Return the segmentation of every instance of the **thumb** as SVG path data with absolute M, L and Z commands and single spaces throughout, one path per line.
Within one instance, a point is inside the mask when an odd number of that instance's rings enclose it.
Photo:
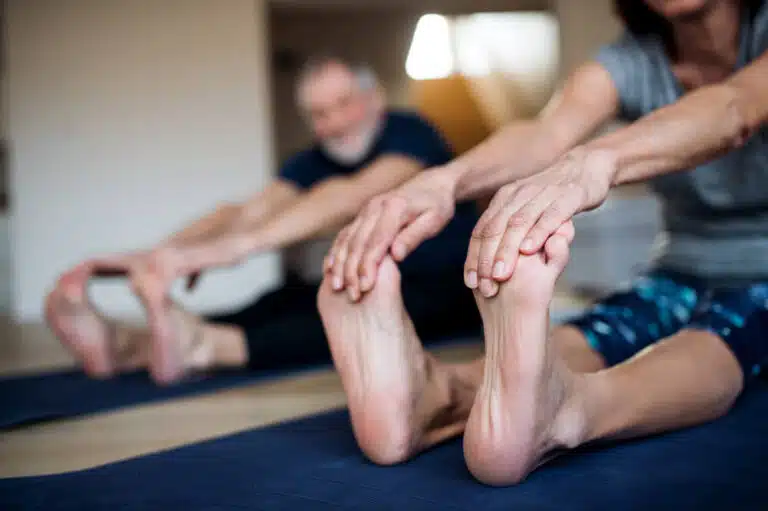
M 396 236 L 392 246 L 392 255 L 394 259 L 401 262 L 421 244 L 428 239 L 433 237 L 440 232 L 447 222 L 447 220 L 442 220 L 433 214 L 428 213 L 420 216 L 406 227 Z

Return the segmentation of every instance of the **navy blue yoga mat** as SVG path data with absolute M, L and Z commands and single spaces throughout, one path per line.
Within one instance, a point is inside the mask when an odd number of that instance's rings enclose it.
M 707 425 L 642 440 L 583 450 L 557 459 L 534 473 L 518 487 L 490 488 L 477 483 L 465 469 L 460 439 L 446 443 L 400 466 L 380 467 L 367 462 L 356 447 L 345 411 L 334 412 L 85 471 L 56 476 L 0 480 L 0 510 L 88 511 L 171 510 L 201 511 L 226 510 L 315 510 L 338 509 L 361 510 L 521 510 L 530 511 L 733 510 L 748 511 L 768 508 L 768 433 L 768 385 L 761 383 L 741 398 L 732 414 Z
M 169 386 L 158 386 L 152 382 L 146 372 L 131 373 L 107 380 L 92 380 L 80 371 L 75 370 L 36 375 L 0 378 L 0 431 L 40 422 L 101 412 L 128 406 L 165 400 L 244 385 L 268 378 L 272 378 L 291 373 L 288 369 L 267 371 L 247 370 L 226 371 L 196 376 L 178 384 Z
M 108 380 L 92 380 L 76 369 L 37 375 L 9 377 L 0 377 L 0 431 L 46 421 L 102 412 L 130 406 L 195 395 L 292 375 L 305 371 L 331 366 L 331 359 L 317 359 L 305 364 L 284 365 L 270 369 L 247 369 L 224 371 L 193 376 L 178 384 L 159 387 L 151 381 L 147 373 L 143 371 L 124 375 Z M 429 347 L 477 343 L 477 339 L 457 338 L 430 342 Z

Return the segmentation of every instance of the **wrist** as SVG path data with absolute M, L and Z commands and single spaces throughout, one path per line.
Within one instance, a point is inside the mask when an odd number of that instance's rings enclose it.
M 584 163 L 584 167 L 596 178 L 610 188 L 617 186 L 620 182 L 620 164 L 621 160 L 619 152 L 614 148 L 609 146 L 595 145 L 588 144 L 583 146 L 575 148 L 567 153 L 565 157 L 575 157 L 581 159 Z
M 454 202 L 461 198 L 462 190 L 462 184 L 465 180 L 468 170 L 467 166 L 460 161 L 456 160 L 434 171 L 442 189 L 446 190 L 450 195 Z

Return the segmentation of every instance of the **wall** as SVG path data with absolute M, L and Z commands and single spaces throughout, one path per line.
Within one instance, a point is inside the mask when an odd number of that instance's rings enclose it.
M 492 133 L 491 125 L 483 115 L 474 98 L 467 78 L 459 74 L 440 79 L 413 81 L 409 88 L 409 97 L 412 104 L 438 127 L 457 154 L 462 154 L 481 142 Z
M 261 187 L 274 168 L 267 58 L 267 19 L 262 0 L 48 0 L 10 0 L 7 4 L 8 107 L 11 148 L 11 184 L 15 314 L 22 320 L 39 320 L 45 293 L 60 273 L 87 256 L 146 247 L 227 199 L 237 199 Z M 271 254 L 255 258 L 243 267 L 217 272 L 184 302 L 194 310 L 209 310 L 240 303 L 277 280 L 278 260 Z M 138 304 L 123 284 L 100 284 L 93 290 L 98 304 L 110 313 L 132 317 L 139 313 Z
M 10 244 L 9 221 L 8 215 L 4 213 L 0 213 L 0 315 L 4 316 L 12 313 L 12 289 L 11 266 L 11 249 Z
M 613 14 L 613 0 L 553 0 L 553 7 L 560 23 L 561 52 L 560 59 L 561 76 L 565 76 L 579 65 L 592 57 L 601 46 L 614 40 L 620 35 L 622 28 L 621 23 Z

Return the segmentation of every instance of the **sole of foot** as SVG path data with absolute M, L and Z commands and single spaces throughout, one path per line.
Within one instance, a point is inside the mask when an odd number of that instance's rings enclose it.
M 45 302 L 45 318 L 48 325 L 60 341 L 81 364 L 85 373 L 94 378 L 108 378 L 114 375 L 116 367 L 110 336 L 112 332 L 109 323 L 90 305 L 87 294 L 87 282 L 90 277 L 89 269 L 82 265 L 62 276 L 55 287 L 48 295 Z
M 386 258 L 381 264 L 375 287 L 363 296 L 359 302 L 353 304 L 344 292 L 334 292 L 328 278 L 324 281 L 318 294 L 318 305 L 335 364 L 346 394 L 354 432 L 359 445 L 367 457 L 378 464 L 391 465 L 404 461 L 414 453 L 420 440 L 418 409 L 426 379 L 426 355 L 404 307 L 401 295 L 401 280 L 398 268 L 392 259 Z
M 578 441 L 582 408 L 578 403 L 577 378 L 563 366 L 549 340 L 549 306 L 554 293 L 555 283 L 568 261 L 568 238 L 556 235 L 548 240 L 544 250 L 537 254 L 520 257 L 511 279 L 501 284 L 497 296 L 486 298 L 476 291 L 475 296 L 483 320 L 486 349 L 486 360 L 484 376 L 468 420 L 464 440 L 465 459 L 470 472 L 481 482 L 495 486 L 513 485 L 522 481 L 555 450 L 574 446 Z

